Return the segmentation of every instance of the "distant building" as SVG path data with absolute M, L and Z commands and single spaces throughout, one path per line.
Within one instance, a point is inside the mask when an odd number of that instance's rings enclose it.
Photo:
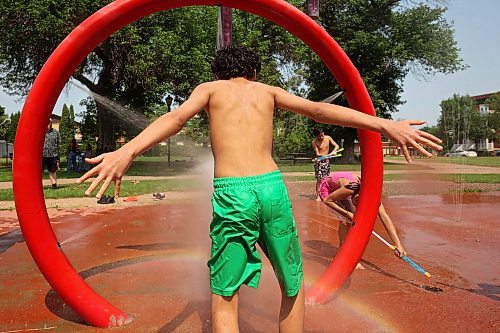
M 6 140 L 0 140 L 0 158 L 12 158 L 13 152 L 13 144 L 5 141 Z
M 395 145 L 390 141 L 383 138 L 382 145 L 382 152 L 383 156 L 403 156 L 403 152 L 402 152 L 401 148 Z M 425 156 L 421 152 L 416 149 L 410 146 L 408 149 L 410 155 L 414 158 L 422 158 Z M 355 156 L 360 156 L 361 152 L 361 148 L 359 143 L 356 139 L 355 143 L 354 152 Z M 437 156 L 438 152 L 430 148 L 425 149 L 434 155 Z
M 52 127 L 57 130 L 59 131 L 60 130 L 61 116 L 55 114 L 51 114 L 50 119 L 52 119 Z M 82 136 L 80 127 L 80 123 L 79 123 L 75 121 L 76 128 L 75 131 L 75 138 L 77 141 L 77 143 L 80 143 L 82 139 Z
M 496 142 L 495 140 L 485 139 L 481 139 L 476 142 L 472 142 L 470 146 L 467 150 L 474 150 L 482 152 L 491 152 L 495 151 L 500 150 L 500 142 Z M 495 110 L 491 109 L 489 104 L 486 102 L 489 98 L 496 94 L 500 94 L 500 91 L 496 92 L 472 96 L 470 97 L 475 100 L 477 104 L 477 111 L 484 115 L 490 113 L 494 113 L 500 110 Z M 498 129 L 496 129 L 497 133 L 498 135 Z
M 491 110 L 487 101 L 489 98 L 496 94 L 500 94 L 500 90 L 499 92 L 494 93 L 482 94 L 483 95 L 470 96 L 476 101 L 477 105 L 477 110 L 482 114 L 493 113 L 496 111 L 492 109 Z

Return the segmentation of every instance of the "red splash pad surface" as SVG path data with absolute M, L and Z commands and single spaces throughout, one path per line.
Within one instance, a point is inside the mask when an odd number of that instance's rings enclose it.
M 461 203 L 452 195 L 402 196 L 383 199 L 387 209 L 397 226 L 410 257 L 432 274 L 430 279 L 424 277 L 396 257 L 376 239 L 372 238 L 363 257 L 364 270 L 355 271 L 346 287 L 325 305 L 306 307 L 306 332 L 498 332 L 500 319 L 500 290 L 498 278 L 500 274 L 500 228 L 498 224 L 500 193 L 464 195 Z M 133 324 L 109 332 L 210 332 L 210 293 L 206 263 L 210 247 L 208 233 L 211 211 L 208 200 L 202 199 L 201 206 L 181 203 L 94 211 L 84 210 L 69 210 L 52 212 L 54 230 L 69 260 L 95 290 L 121 309 L 136 316 Z M 53 292 L 35 266 L 18 230 L 14 229 L 0 236 L 0 332 L 25 329 L 55 332 L 94 332 L 98 330 L 84 324 Z M 314 201 L 296 198 L 293 202 L 303 252 L 306 285 L 310 285 L 325 269 L 338 247 L 338 221 L 323 205 Z M 265 259 L 259 289 L 243 287 L 241 291 L 240 323 L 242 332 L 277 332 L 277 316 L 279 308 L 279 290 L 270 266 Z M 426 291 L 423 286 L 443 288 L 441 293 Z M 381 225 L 377 222 L 375 230 L 388 239 Z

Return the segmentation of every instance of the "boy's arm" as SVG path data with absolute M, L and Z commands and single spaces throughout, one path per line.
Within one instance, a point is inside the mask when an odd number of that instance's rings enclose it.
M 329 154 L 330 156 L 335 155 L 335 154 L 340 147 L 329 135 L 329 140 L 330 142 L 334 147 L 330 154 Z
M 424 121 L 409 120 L 399 121 L 393 121 L 365 114 L 352 109 L 336 105 L 326 103 L 314 102 L 308 100 L 291 94 L 284 89 L 273 87 L 274 91 L 275 104 L 277 108 L 285 109 L 305 116 L 318 122 L 369 130 L 381 133 L 399 146 L 400 146 L 407 161 L 411 163 L 411 159 L 408 147 L 413 147 L 425 156 L 432 157 L 432 154 L 426 151 L 420 144 L 423 144 L 437 150 L 443 150 L 439 143 L 443 142 L 438 138 L 428 133 L 412 128 L 411 125 L 421 125 L 425 123 Z
M 311 143 L 311 145 L 314 151 L 316 156 L 320 156 L 320 155 L 317 145 L 316 146 L 315 141 L 314 139 Z
M 88 196 L 103 182 L 104 182 L 96 197 L 99 198 L 105 193 L 111 182 L 115 182 L 115 197 L 118 197 L 120 189 L 121 179 L 128 169 L 134 158 L 138 156 L 158 143 L 174 135 L 180 131 L 186 122 L 194 116 L 208 104 L 210 93 L 210 88 L 209 84 L 202 84 L 195 88 L 188 100 L 183 103 L 180 107 L 173 111 L 165 114 L 158 118 L 138 135 L 121 148 L 113 152 L 103 154 L 91 159 L 85 159 L 88 164 L 99 164 L 79 178 L 76 182 L 81 183 L 94 175 L 98 175 L 84 194 Z

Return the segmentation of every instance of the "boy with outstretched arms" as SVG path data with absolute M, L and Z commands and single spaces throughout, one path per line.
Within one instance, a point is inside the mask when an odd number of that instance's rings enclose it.
M 346 108 L 329 104 L 312 102 L 292 95 L 283 89 L 256 82 L 256 77 L 260 69 L 260 60 L 254 52 L 242 46 L 233 46 L 218 51 L 212 66 L 216 81 L 201 84 L 194 89 L 190 97 L 177 109 L 160 117 L 137 136 L 117 151 L 100 155 L 87 161 L 97 165 L 79 179 L 80 183 L 92 176 L 97 176 L 84 194 L 89 195 L 102 183 L 96 197 L 100 198 L 112 182 L 115 182 L 115 197 L 119 195 L 121 179 L 134 159 L 148 149 L 179 132 L 187 121 L 204 109 L 209 116 L 211 144 L 215 165 L 214 171 L 213 218 L 210 228 L 210 235 L 212 239 L 212 255 L 209 262 L 212 297 L 212 325 L 214 332 L 238 332 L 238 290 L 242 283 L 256 288 L 260 276 L 261 262 L 255 244 L 259 244 L 272 264 L 282 290 L 282 299 L 279 317 L 280 332 L 303 332 L 304 294 L 302 279 L 302 260 L 290 203 L 280 172 L 271 155 L 273 128 L 273 115 L 275 108 L 290 110 L 319 122 L 372 130 L 382 133 L 407 151 L 408 146 L 417 147 L 426 157 L 431 155 L 418 144 L 422 143 L 438 150 L 440 140 L 429 134 L 413 129 L 410 125 L 420 125 L 422 121 L 404 121 L 396 122 L 374 117 Z

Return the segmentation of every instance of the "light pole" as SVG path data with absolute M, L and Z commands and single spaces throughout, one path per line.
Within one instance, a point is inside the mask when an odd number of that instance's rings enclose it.
M 167 167 L 170 168 L 171 157 L 170 142 L 170 136 L 167 140 L 167 154 L 168 156 Z M 171 110 L 171 106 L 174 99 L 172 96 L 168 95 L 166 98 L 167 112 L 168 114 Z

